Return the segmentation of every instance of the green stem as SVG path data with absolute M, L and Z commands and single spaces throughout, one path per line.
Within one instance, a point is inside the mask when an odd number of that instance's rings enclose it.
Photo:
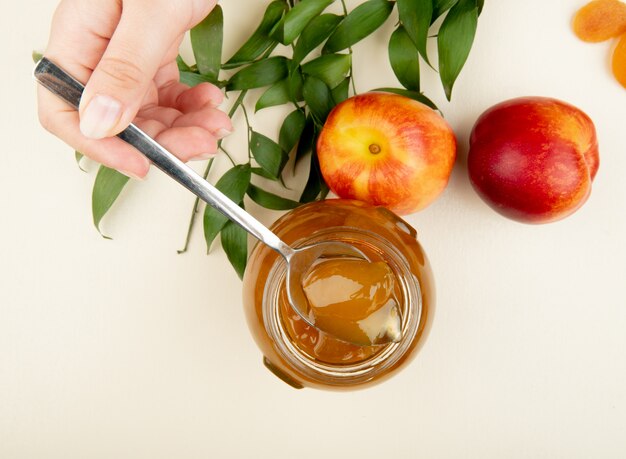
M 196 217 L 199 210 L 200 199 L 196 196 L 195 200 L 190 219 L 183 249 L 177 251 L 178 255 L 186 252 L 188 248 L 193 227 L 194 227 Z M 207 178 L 214 160 L 214 158 L 211 158 L 208 163 L 203 175 L 204 180 L 208 179 Z
M 355 84 L 354 73 L 352 67 L 352 63 L 350 66 L 350 72 L 349 76 L 352 88 L 353 94 L 354 95 L 358 94 L 357 93 Z M 350 55 L 352 55 L 352 52 L 350 48 Z
M 232 157 L 228 152 L 227 150 L 226 150 L 220 145 L 219 149 L 226 155 L 231 162 L 233 166 L 236 166 L 236 162 L 234 161 Z
M 247 111 L 244 105 L 242 105 L 241 108 L 243 112 L 247 127 L 248 139 L 247 137 L 248 143 L 248 156 L 249 162 L 252 158 L 251 147 L 250 148 L 251 140 L 252 128 L 249 119 Z
M 352 65 L 352 61 L 353 51 L 351 45 L 348 49 L 350 57 L 350 63 L 349 76 L 352 88 L 353 94 L 353 95 L 357 95 L 356 88 L 354 78 L 354 74 Z M 345 16 L 349 15 L 348 14 L 347 6 L 346 5 L 345 0 L 341 0 L 342 7 L 344 15 Z
M 249 90 L 242 90 L 239 95 L 235 102 L 231 108 L 228 113 L 228 118 L 232 118 L 236 111 L 242 103 L 248 91 Z
M 348 13 L 347 8 L 345 1 L 346 0 L 341 0 L 342 9 L 343 9 L 344 16 L 347 16 Z

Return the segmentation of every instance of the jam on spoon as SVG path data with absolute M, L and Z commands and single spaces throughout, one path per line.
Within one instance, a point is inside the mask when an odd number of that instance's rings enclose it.
M 309 304 L 308 316 L 315 326 L 328 332 L 341 340 L 366 346 L 400 341 L 401 335 L 401 317 L 398 302 L 394 292 L 397 279 L 387 264 L 381 261 L 375 262 L 360 259 L 332 258 L 317 261 L 303 277 L 303 288 Z

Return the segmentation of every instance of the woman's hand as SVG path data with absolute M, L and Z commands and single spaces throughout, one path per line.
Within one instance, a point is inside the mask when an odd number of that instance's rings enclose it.
M 201 21 L 215 5 L 215 0 L 62 0 L 54 16 L 49 43 L 45 55 L 86 85 L 78 113 L 43 88 L 38 88 L 39 118 L 45 128 L 88 157 L 132 177 L 141 178 L 147 174 L 150 164 L 144 156 L 115 136 L 133 122 L 184 161 L 209 157 L 217 152 L 217 140 L 232 132 L 232 124 L 226 115 L 216 108 L 224 99 L 220 89 L 207 83 L 190 88 L 180 82 L 176 61 L 179 46 L 186 31 Z

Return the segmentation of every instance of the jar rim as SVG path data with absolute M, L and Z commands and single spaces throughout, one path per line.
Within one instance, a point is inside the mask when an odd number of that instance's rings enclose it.
M 339 386 L 366 383 L 396 365 L 411 348 L 411 344 L 417 336 L 422 317 L 422 293 L 419 279 L 412 272 L 409 262 L 403 254 L 385 238 L 371 231 L 351 226 L 336 226 L 319 230 L 294 242 L 293 246 L 298 247 L 324 240 L 333 240 L 351 243 L 358 246 L 364 245 L 380 254 L 391 268 L 400 284 L 402 295 L 401 313 L 402 319 L 402 337 L 399 342 L 386 344 L 380 351 L 361 361 L 349 364 L 338 364 L 320 361 L 309 355 L 292 342 L 281 317 L 279 300 L 280 296 L 280 288 L 283 284 L 286 273 L 286 264 L 282 257 L 277 257 L 267 277 L 264 290 L 262 310 L 265 330 L 277 354 L 288 364 L 308 379 L 322 384 Z

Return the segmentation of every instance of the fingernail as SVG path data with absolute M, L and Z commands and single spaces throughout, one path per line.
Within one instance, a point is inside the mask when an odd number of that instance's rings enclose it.
M 118 122 L 122 113 L 122 106 L 119 101 L 111 97 L 104 95 L 96 95 L 89 103 L 81 115 L 80 120 L 80 130 L 85 137 L 96 139 L 100 139 L 109 136 L 112 130 Z
M 123 174 L 130 178 L 142 181 L 145 180 L 145 177 L 141 177 L 133 172 L 119 169 L 118 171 Z
M 211 99 L 210 105 L 211 105 L 214 107 L 218 107 L 224 102 L 225 98 L 225 96 L 223 92 L 220 92 L 219 95 Z
M 221 139 L 230 135 L 231 133 L 232 135 L 232 131 L 224 128 L 220 128 L 219 130 L 215 132 L 216 137 L 219 139 Z

